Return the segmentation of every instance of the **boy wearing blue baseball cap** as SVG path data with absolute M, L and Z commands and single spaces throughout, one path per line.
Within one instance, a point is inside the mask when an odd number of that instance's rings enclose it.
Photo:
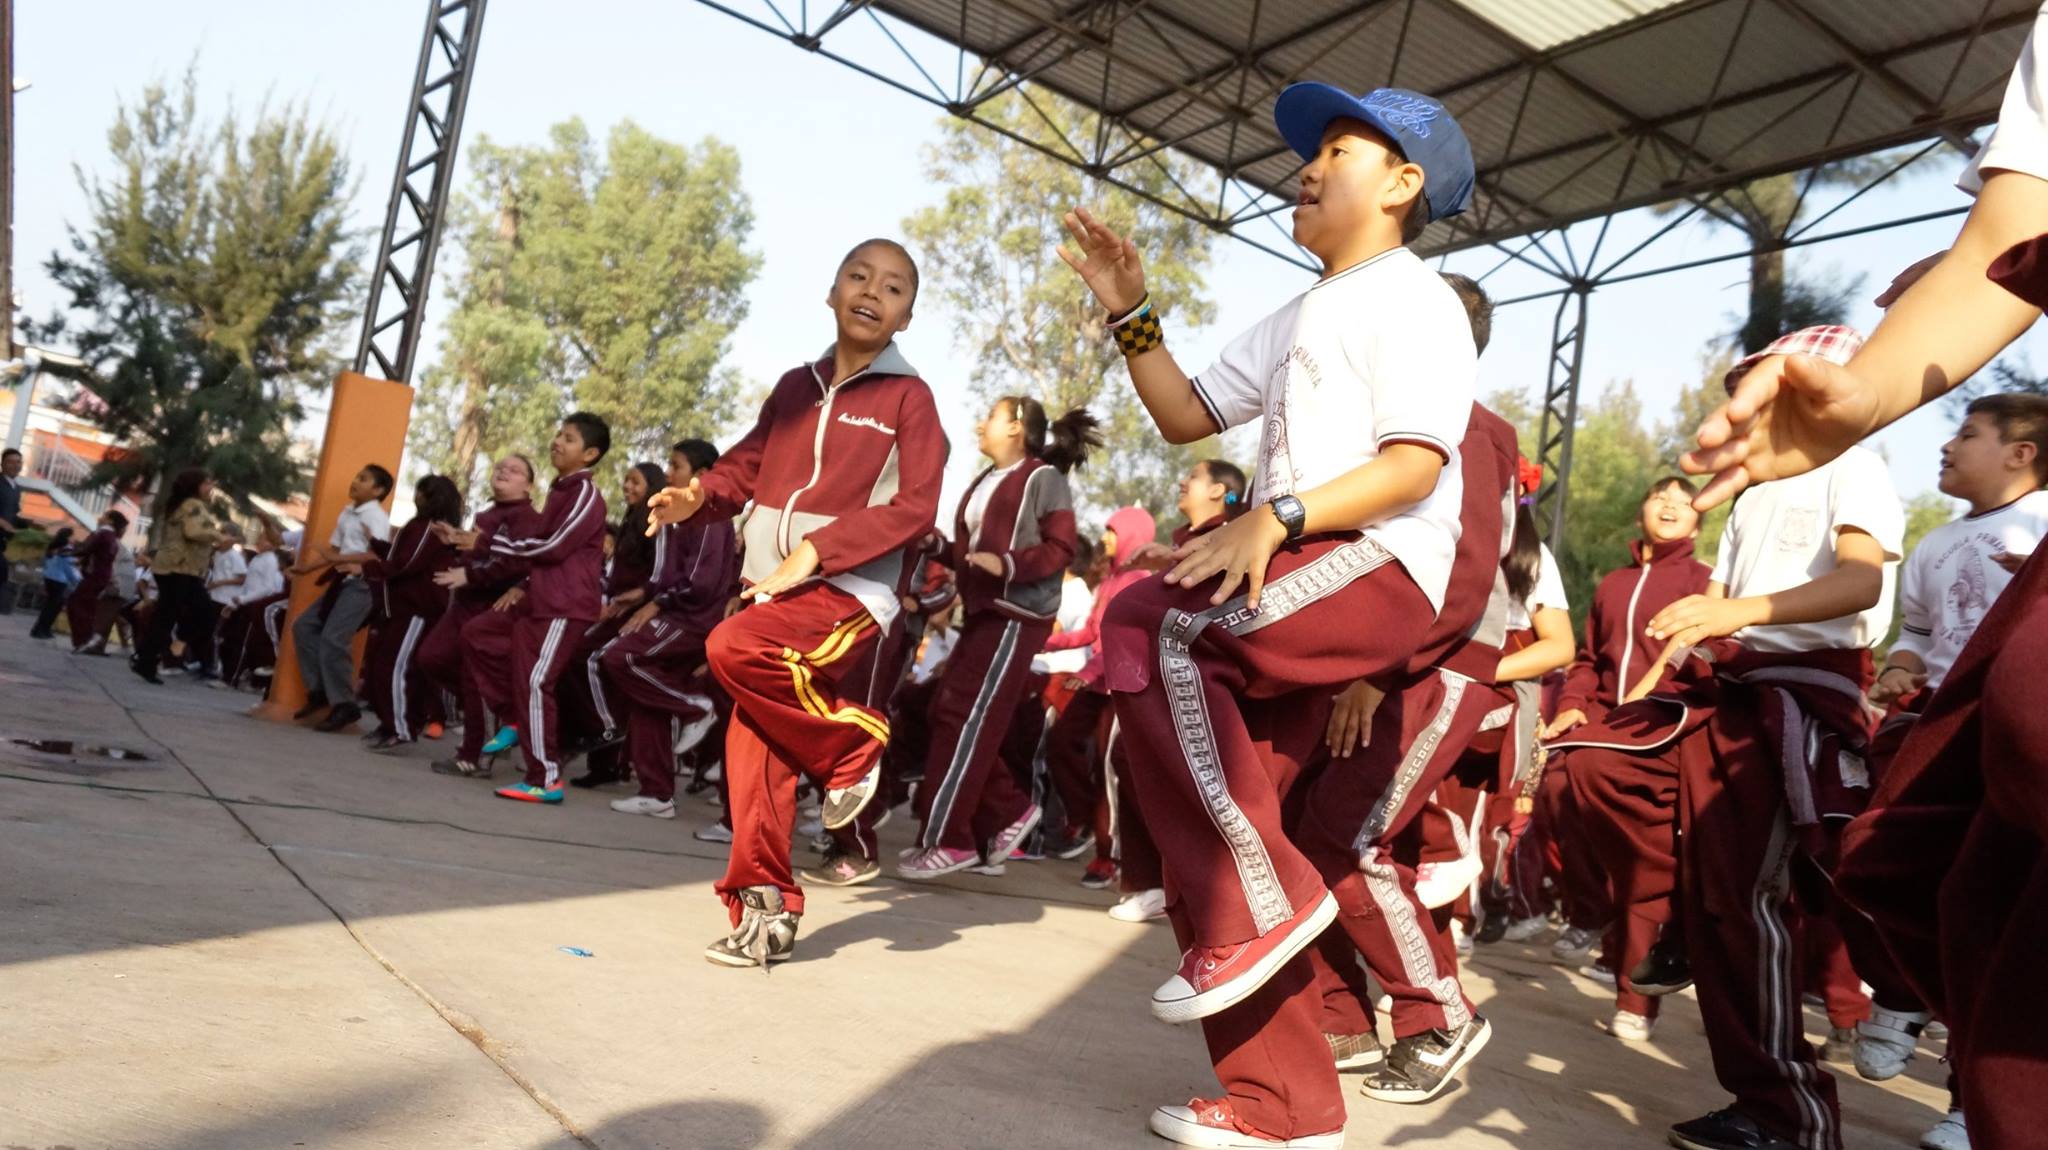
M 1121 594 L 1103 623 L 1106 670 L 1131 763 L 1131 788 L 1162 855 L 1183 962 L 1153 996 L 1153 1013 L 1170 1022 L 1202 1019 L 1224 1096 L 1154 1111 L 1152 1131 L 1187 1146 L 1340 1147 L 1345 1112 L 1303 949 L 1335 918 L 1335 903 L 1313 865 L 1282 833 L 1280 801 L 1322 731 L 1331 693 L 1355 679 L 1385 679 L 1413 655 L 1441 607 L 1460 530 L 1461 487 L 1457 453 L 1475 396 L 1476 355 L 1466 312 L 1452 288 L 1404 245 L 1469 203 L 1475 174 L 1464 133 L 1441 103 L 1415 92 L 1385 88 L 1357 97 L 1325 84 L 1299 84 L 1281 93 L 1274 110 L 1279 131 L 1303 158 L 1293 235 L 1323 266 L 1323 277 L 1228 345 L 1214 365 L 1190 378 L 1169 353 L 1136 246 L 1079 208 L 1064 219 L 1075 243 L 1060 252 L 1102 303 L 1141 400 L 1169 442 L 1190 443 L 1255 420 L 1263 430 L 1248 513 L 1177 548 L 1172 569 Z M 1448 1078 L 1485 1044 L 1488 1024 L 1476 1015 L 1426 1052 Z

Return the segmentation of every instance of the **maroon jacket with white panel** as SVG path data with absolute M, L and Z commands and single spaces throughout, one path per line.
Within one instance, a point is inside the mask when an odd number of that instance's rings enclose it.
M 700 513 L 730 519 L 753 502 L 743 533 L 743 581 L 760 582 L 807 539 L 819 554 L 819 577 L 843 588 L 856 579 L 891 590 L 890 604 L 908 588 L 919 561 L 918 544 L 933 528 L 948 448 L 930 389 L 892 343 L 864 370 L 837 382 L 832 353 L 783 375 L 765 402 L 754 427 L 699 479 L 706 501 Z

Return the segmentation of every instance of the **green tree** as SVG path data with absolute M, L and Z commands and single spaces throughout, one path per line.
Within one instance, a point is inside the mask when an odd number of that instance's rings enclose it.
M 1813 325 L 1842 323 L 1862 286 L 1862 277 L 1846 277 L 1833 270 L 1788 274 L 1783 238 L 1812 208 L 1809 188 L 1869 183 L 1896 161 L 1883 155 L 1856 158 L 1825 165 L 1813 173 L 1787 173 L 1755 179 L 1696 201 L 1706 217 L 1743 235 L 1751 247 L 1746 309 L 1729 336 L 1742 353 L 1757 351 L 1785 332 Z M 1660 205 L 1658 212 L 1666 214 L 1682 210 L 1684 203 Z
M 1969 403 L 1984 395 L 2007 392 L 2015 392 L 2037 395 L 2048 395 L 2048 380 L 2036 375 L 2023 354 L 2016 359 L 2002 359 L 1990 365 L 1986 372 L 1973 377 L 1951 392 L 1947 398 L 1947 405 L 1955 419 L 1961 420 Z
M 232 115 L 215 124 L 199 117 L 197 79 L 189 70 L 180 85 L 150 84 L 135 103 L 123 102 L 108 135 L 112 175 L 77 174 L 90 206 L 90 221 L 69 231 L 69 250 L 53 253 L 45 265 L 68 299 L 69 312 L 27 327 L 33 339 L 70 341 L 87 365 L 73 406 L 123 443 L 126 451 L 97 468 L 95 480 L 122 485 L 153 481 L 185 466 L 205 465 L 228 491 L 282 499 L 302 478 L 289 435 L 307 388 L 325 386 L 337 366 L 340 342 L 352 327 L 362 248 L 344 222 L 352 187 L 348 161 L 334 130 L 313 120 L 302 104 L 260 109 L 246 125 Z
M 722 362 L 733 330 L 746 314 L 745 290 L 760 267 L 760 256 L 745 249 L 754 219 L 735 150 L 710 137 L 692 147 L 659 139 L 629 121 L 617 125 L 600 151 L 579 119 L 554 126 L 545 147 L 503 147 L 481 138 L 471 150 L 472 187 L 458 208 L 456 241 L 463 260 L 455 278 L 456 310 L 449 320 L 438 363 L 423 378 L 412 446 L 425 463 L 475 488 L 479 456 L 543 449 L 561 416 L 578 407 L 599 413 L 613 426 L 613 448 L 604 471 L 615 478 L 636 459 L 662 459 L 673 438 L 712 435 L 731 417 L 739 380 Z
M 1006 93 L 983 106 L 980 114 L 1002 126 L 1007 136 L 956 118 L 941 121 L 941 139 L 925 151 L 925 175 L 943 193 L 939 203 L 919 209 L 903 225 L 922 262 L 925 293 L 955 317 L 954 336 L 975 358 L 972 391 L 983 402 L 1014 392 L 1037 397 L 1054 416 L 1073 407 L 1093 407 L 1113 448 L 1094 457 L 1076 486 L 1082 504 L 1098 511 L 1134 503 L 1170 518 L 1175 496 L 1174 483 L 1192 461 L 1214 452 L 1215 441 L 1184 447 L 1166 445 L 1124 379 L 1124 368 L 1091 294 L 1054 253 L 1067 238 L 1060 220 L 1065 209 L 1082 204 L 1135 242 L 1143 254 L 1154 307 L 1165 314 L 1170 339 L 1212 321 L 1215 308 L 1204 292 L 1213 235 L 1202 226 L 1126 190 L 1089 178 L 1074 165 L 1019 142 L 1018 136 L 1059 153 L 1070 139 L 1093 139 L 1099 125 L 1092 111 L 1036 88 Z M 1214 179 L 1198 166 L 1162 150 L 1149 161 L 1124 168 L 1124 176 L 1162 200 L 1209 194 Z

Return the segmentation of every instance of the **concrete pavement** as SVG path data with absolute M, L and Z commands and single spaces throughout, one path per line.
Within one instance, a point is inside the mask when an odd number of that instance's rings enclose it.
M 709 884 L 723 871 L 722 849 L 689 838 L 715 812 L 689 799 L 674 823 L 613 814 L 598 795 L 576 791 L 560 809 L 502 802 L 482 784 L 428 773 L 429 748 L 388 759 L 363 752 L 356 740 L 248 719 L 251 696 L 136 680 L 119 659 L 80 659 L 26 638 L 27 618 L 0 618 L 0 1147 L 179 1150 L 291 1147 L 688 1148 L 1165 1147 L 1143 1129 L 1149 1109 L 1214 1089 L 1198 1032 L 1152 1021 L 1144 998 L 1174 962 L 1169 932 L 1107 919 L 1108 896 L 1080 890 L 1078 863 L 1011 864 L 1008 875 L 812 892 L 796 959 L 768 974 L 710 966 L 699 954 L 727 925 Z M 1347 1147 L 1623 1148 L 1661 1146 L 1666 1125 L 1721 1105 L 1692 1003 L 1675 1001 L 1653 1045 L 1625 1046 L 1596 1029 L 1612 1008 L 1602 988 L 1543 961 L 1544 948 L 1482 947 L 1468 978 L 1496 1032 L 1465 1085 L 1429 1107 L 1390 1107 L 1351 1094 Z M 1942 1111 L 1942 1067 L 1924 1054 L 1904 1078 L 1876 1087 L 1837 1067 L 1852 1147 L 1910 1147 Z M 147 762 L 33 750 L 12 740 L 66 739 L 143 753 Z M 910 833 L 901 816 L 883 832 L 889 857 Z

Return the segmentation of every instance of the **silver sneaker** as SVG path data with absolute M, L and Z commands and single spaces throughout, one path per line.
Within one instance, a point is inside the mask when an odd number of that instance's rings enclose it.
M 744 888 L 740 893 L 743 905 L 742 919 L 732 934 L 709 945 L 704 952 L 707 960 L 717 964 L 738 967 L 758 966 L 765 971 L 770 963 L 788 960 L 792 953 L 799 915 L 786 909 L 781 891 L 778 887 L 764 885 Z

